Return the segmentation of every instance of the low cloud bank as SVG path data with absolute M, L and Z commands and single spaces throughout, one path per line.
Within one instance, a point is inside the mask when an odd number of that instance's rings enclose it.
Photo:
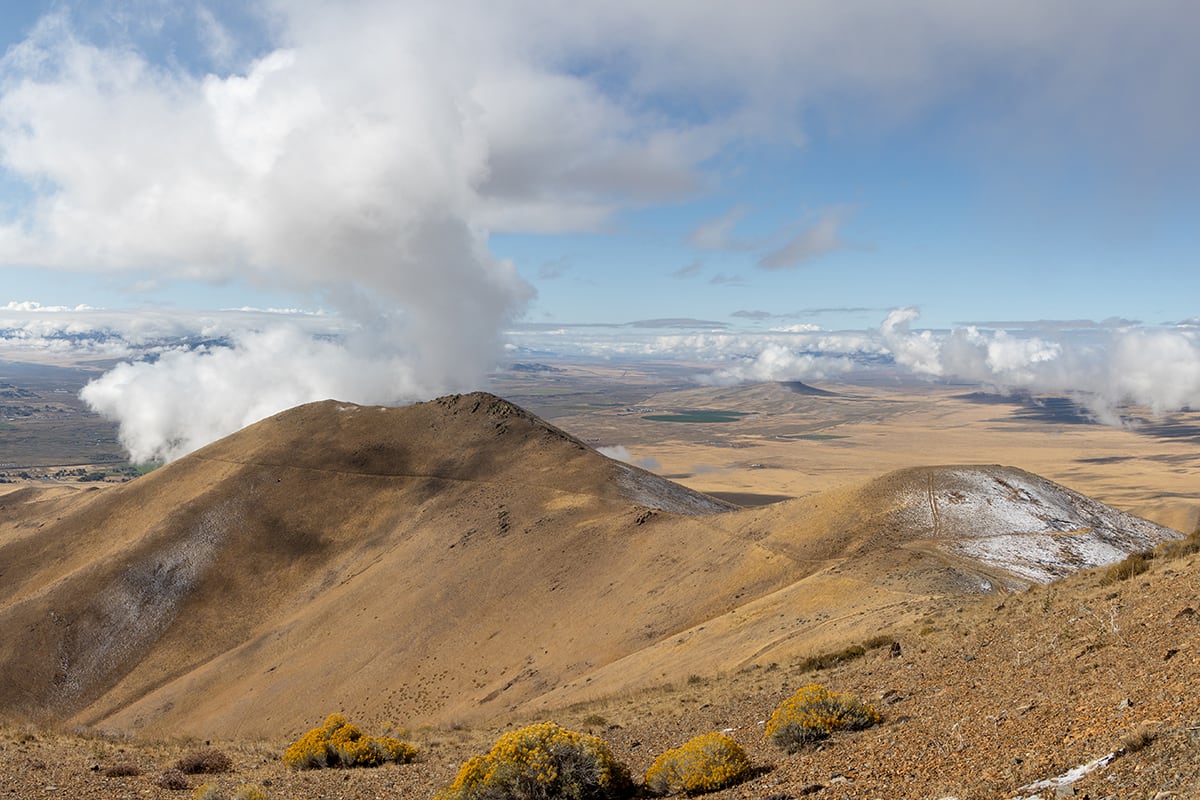
M 893 310 L 880 327 L 880 339 L 898 364 L 919 375 L 962 379 L 990 386 L 1005 392 L 1063 393 L 1072 395 L 1102 421 L 1111 424 L 1119 423 L 1118 407 L 1129 404 L 1148 407 L 1155 415 L 1190 408 L 1200 408 L 1200 334 L 1191 326 L 1155 329 L 1122 326 L 1083 337 L 1064 334 L 1056 341 L 1043 334 L 1025 339 L 1005 330 L 985 331 L 970 325 L 944 333 L 910 328 L 920 314 L 913 308 Z
M 82 396 L 99 413 L 121 421 L 121 439 L 135 461 L 172 460 L 261 418 L 304 402 L 331 397 L 366 404 L 386 404 L 475 387 L 456 383 L 453 360 L 444 352 L 337 315 L 249 309 L 172 315 L 112 312 L 93 308 L 56 308 L 23 301 L 0 306 L 0 346 L 14 353 L 130 358 L 87 386 Z M 666 334 L 614 325 L 509 331 L 509 359 L 521 360 L 528 351 L 589 359 L 686 361 L 711 367 L 694 378 L 704 386 L 773 381 L 833 381 L 886 370 L 925 380 L 969 382 L 1001 393 L 1068 394 L 1102 422 L 1121 425 L 1120 407 L 1133 403 L 1159 415 L 1200 406 L 1200 325 L 1186 321 L 1170 327 L 1144 328 L 1127 322 L 1040 324 L 1006 329 L 965 326 L 949 330 L 919 329 L 916 308 L 892 310 L 875 330 L 832 332 L 804 326 L 760 332 L 698 331 Z M 602 449 L 608 456 L 655 470 L 652 460 L 633 458 L 624 446 Z M 473 364 L 472 373 L 484 374 L 491 364 Z
M 509 335 L 518 346 L 583 357 L 662 359 L 706 362 L 714 368 L 697 376 L 699 384 L 726 385 L 748 382 L 836 380 L 854 373 L 891 369 L 917 378 L 971 382 L 1001 393 L 1029 392 L 1072 395 L 1103 423 L 1120 424 L 1119 407 L 1132 404 L 1148 408 L 1156 415 L 1200 406 L 1200 326 L 1190 321 L 1152 329 L 1121 320 L 1106 324 L 1075 321 L 1057 326 L 1049 322 L 999 329 L 968 325 L 948 330 L 919 329 L 920 310 L 909 307 L 892 310 L 876 329 L 863 331 L 821 331 L 806 325 L 755 333 L 700 331 L 667 335 L 566 327 L 553 332 L 515 331 Z

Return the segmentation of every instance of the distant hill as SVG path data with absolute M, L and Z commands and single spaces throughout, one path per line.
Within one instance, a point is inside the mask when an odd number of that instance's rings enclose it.
M 1105 507 L 1028 473 L 1001 467 L 925 468 L 894 473 L 862 486 L 744 511 L 603 455 L 500 397 L 477 392 L 401 408 L 375 408 L 325 401 L 283 412 L 124 486 L 53 498 L 23 488 L 0 498 L 0 717 L 43 718 L 105 729 L 227 737 L 270 736 L 300 730 L 332 709 L 363 719 L 403 720 L 406 724 L 489 717 L 790 654 L 912 619 L 914 599 L 995 591 L 1110 561 L 1177 534 Z
M 791 392 L 804 395 L 823 397 L 834 397 L 839 396 L 839 393 L 827 390 L 821 389 L 799 381 L 786 381 L 779 384 Z

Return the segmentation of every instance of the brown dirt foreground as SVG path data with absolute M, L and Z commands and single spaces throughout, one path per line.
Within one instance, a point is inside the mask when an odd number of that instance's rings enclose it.
M 1102 586 L 1100 569 L 1014 595 L 988 597 L 975 604 L 932 602 L 919 626 L 901 633 L 898 658 L 885 647 L 830 669 L 804 673 L 796 664 L 762 664 L 731 675 L 695 676 L 678 685 L 577 705 L 548 716 L 563 726 L 591 731 L 605 738 L 637 775 L 661 752 L 699 734 L 724 729 L 745 747 L 757 769 L 748 781 L 710 796 L 714 798 L 1031 798 L 1200 798 L 1200 555 L 1172 560 L 1154 559 L 1148 572 L 1125 581 Z M 194 792 L 161 788 L 155 779 L 183 755 L 204 746 L 201 742 L 99 738 L 27 728 L 0 730 L 0 798 L 185 798 Z M 408 738 L 422 749 L 417 763 L 369 770 L 288 771 L 278 759 L 287 742 L 212 742 L 234 760 L 231 773 L 191 777 L 191 786 L 215 780 L 232 796 L 239 785 L 260 784 L 270 799 L 428 798 L 452 779 L 461 761 L 488 748 L 501 732 L 533 720 L 513 719 L 488 727 L 413 730 Z M 764 741 L 761 727 L 775 705 L 810 680 L 857 694 L 883 711 L 884 723 L 870 730 L 836 735 L 818 747 L 787 756 Z M 1034 786 L 1115 752 L 1110 762 L 1073 782 Z M 120 765 L 134 765 L 142 774 L 122 777 L 104 775 Z

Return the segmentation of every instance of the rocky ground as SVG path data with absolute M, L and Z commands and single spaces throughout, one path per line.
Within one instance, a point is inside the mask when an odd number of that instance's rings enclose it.
M 725 729 L 746 749 L 757 769 L 747 782 L 711 795 L 715 798 L 1030 798 L 1200 798 L 1200 555 L 1172 560 L 1154 559 L 1148 572 L 1106 586 L 1100 569 L 1018 594 L 990 595 L 977 604 L 931 604 L 922 623 L 899 634 L 900 653 L 881 647 L 856 660 L 811 673 L 796 664 L 757 664 L 730 675 L 694 676 L 676 686 L 574 706 L 550 717 L 561 725 L 600 734 L 637 775 L 661 752 L 701 733 Z M 51 732 L 26 724 L 0 730 L 0 798 L 186 798 L 204 781 L 217 782 L 231 798 L 243 784 L 261 785 L 269 799 L 429 798 L 452 779 L 461 761 L 488 748 L 499 733 L 532 720 L 504 720 L 495 726 L 409 732 L 422 754 L 416 763 L 368 770 L 288 771 L 278 759 L 287 742 L 211 742 L 233 761 L 229 773 L 188 776 L 188 790 L 158 786 L 165 769 L 207 743 L 143 741 Z M 780 701 L 810 680 L 859 695 L 883 712 L 883 724 L 863 732 L 838 734 L 817 747 L 789 756 L 763 740 L 763 723 Z M 1111 753 L 1111 759 L 1075 781 L 1054 779 Z

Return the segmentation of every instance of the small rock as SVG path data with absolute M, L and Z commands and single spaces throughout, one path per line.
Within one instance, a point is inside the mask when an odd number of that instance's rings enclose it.
M 1076 793 L 1072 785 L 1068 784 L 1061 784 L 1055 787 L 1055 798 L 1070 798 L 1074 797 Z
M 1170 648 L 1164 653 L 1163 660 L 1165 661 L 1169 660 L 1180 651 L 1176 648 Z

